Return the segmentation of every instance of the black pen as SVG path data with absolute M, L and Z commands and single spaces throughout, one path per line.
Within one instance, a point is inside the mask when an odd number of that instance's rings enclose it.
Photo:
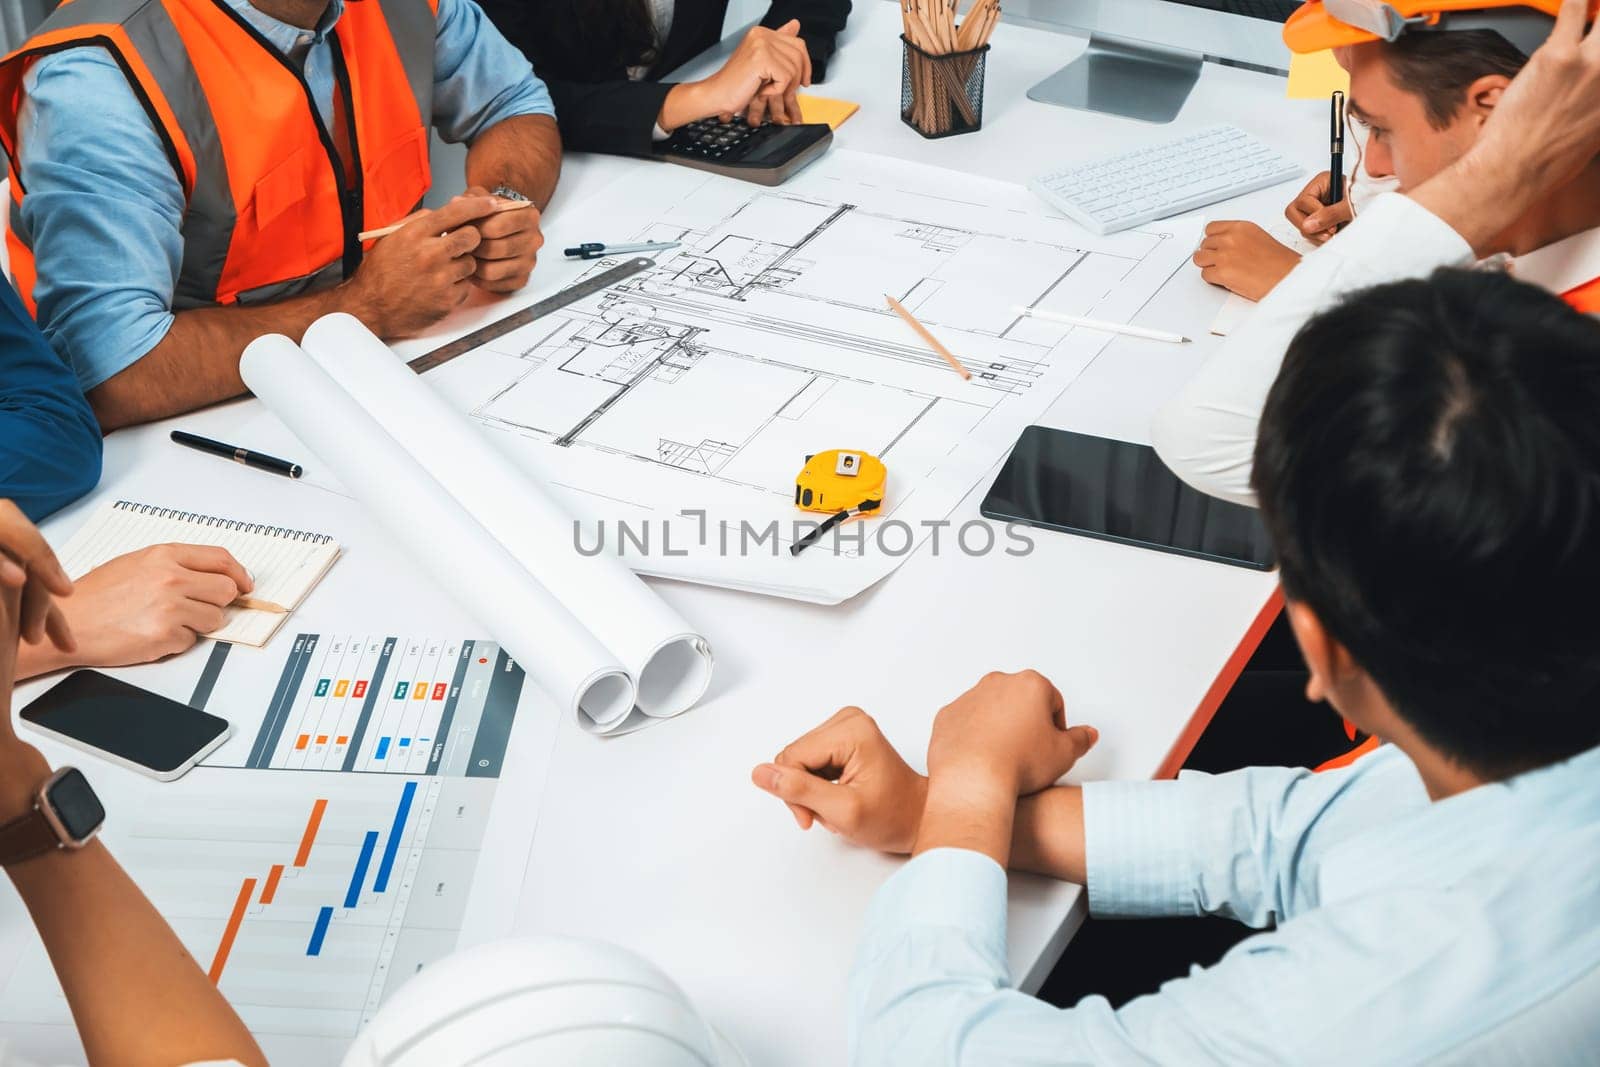
M 170 435 L 172 442 L 235 461 L 249 467 L 282 475 L 292 478 L 299 478 L 304 471 L 300 465 L 278 458 L 175 429 Z
M 1336 90 L 1331 95 L 1331 157 L 1328 195 L 1324 203 L 1331 206 L 1343 200 L 1345 195 L 1344 184 L 1343 158 L 1345 135 L 1345 92 Z

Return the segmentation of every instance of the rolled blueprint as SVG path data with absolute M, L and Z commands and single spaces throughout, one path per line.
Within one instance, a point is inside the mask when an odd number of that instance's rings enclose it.
M 240 368 L 246 383 L 362 502 L 384 527 L 472 611 L 542 687 L 592 733 L 622 732 L 691 708 L 708 685 L 712 659 L 706 642 L 641 581 L 612 557 L 581 557 L 574 544 L 572 521 L 525 470 L 494 448 L 466 418 L 453 412 L 380 341 L 349 315 L 332 315 L 316 322 L 299 347 L 281 336 L 262 337 L 247 349 Z

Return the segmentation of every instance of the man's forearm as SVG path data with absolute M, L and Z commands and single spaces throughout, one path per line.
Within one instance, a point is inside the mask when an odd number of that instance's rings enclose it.
M 978 852 L 992 858 L 1003 868 L 1009 866 L 1016 802 L 1015 784 L 989 772 L 963 772 L 931 776 L 922 818 L 913 849 L 913 856 L 938 848 L 955 848 Z
M 1013 821 L 1009 869 L 1041 874 L 1061 880 L 1082 884 L 1087 881 L 1082 789 L 1076 786 L 1058 786 L 1018 800 Z
M 559 131 L 553 118 L 547 115 L 522 115 L 506 119 L 492 126 L 475 139 L 469 149 L 466 166 L 466 179 L 469 187 L 477 187 L 491 191 L 503 183 L 527 197 L 542 211 L 546 208 L 556 188 L 561 166 L 561 143 Z
M 280 333 L 298 340 L 316 319 L 339 310 L 362 316 L 362 309 L 348 283 L 333 288 L 267 305 L 202 308 L 177 313 L 165 337 L 142 358 L 89 392 L 89 400 L 104 431 L 163 418 L 239 396 L 246 391 L 239 373 L 240 356 L 251 341 L 267 333 Z

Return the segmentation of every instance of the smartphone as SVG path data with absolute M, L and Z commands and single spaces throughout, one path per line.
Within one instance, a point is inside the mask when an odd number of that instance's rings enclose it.
M 1257 510 L 1207 496 L 1180 481 L 1149 446 L 1032 425 L 1023 432 L 980 508 L 983 516 L 1264 571 L 1276 565 L 1271 543 Z
M 232 729 L 228 721 L 93 670 L 78 670 L 23 708 L 19 717 L 28 726 L 59 741 L 105 758 L 116 764 L 163 781 L 176 780 L 228 739 Z

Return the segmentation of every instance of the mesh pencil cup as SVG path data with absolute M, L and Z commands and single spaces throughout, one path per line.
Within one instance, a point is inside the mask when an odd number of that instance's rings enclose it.
M 966 51 L 941 54 L 927 52 L 902 35 L 903 49 L 901 119 L 926 138 L 937 138 L 976 131 L 981 128 L 986 61 L 989 45 Z

